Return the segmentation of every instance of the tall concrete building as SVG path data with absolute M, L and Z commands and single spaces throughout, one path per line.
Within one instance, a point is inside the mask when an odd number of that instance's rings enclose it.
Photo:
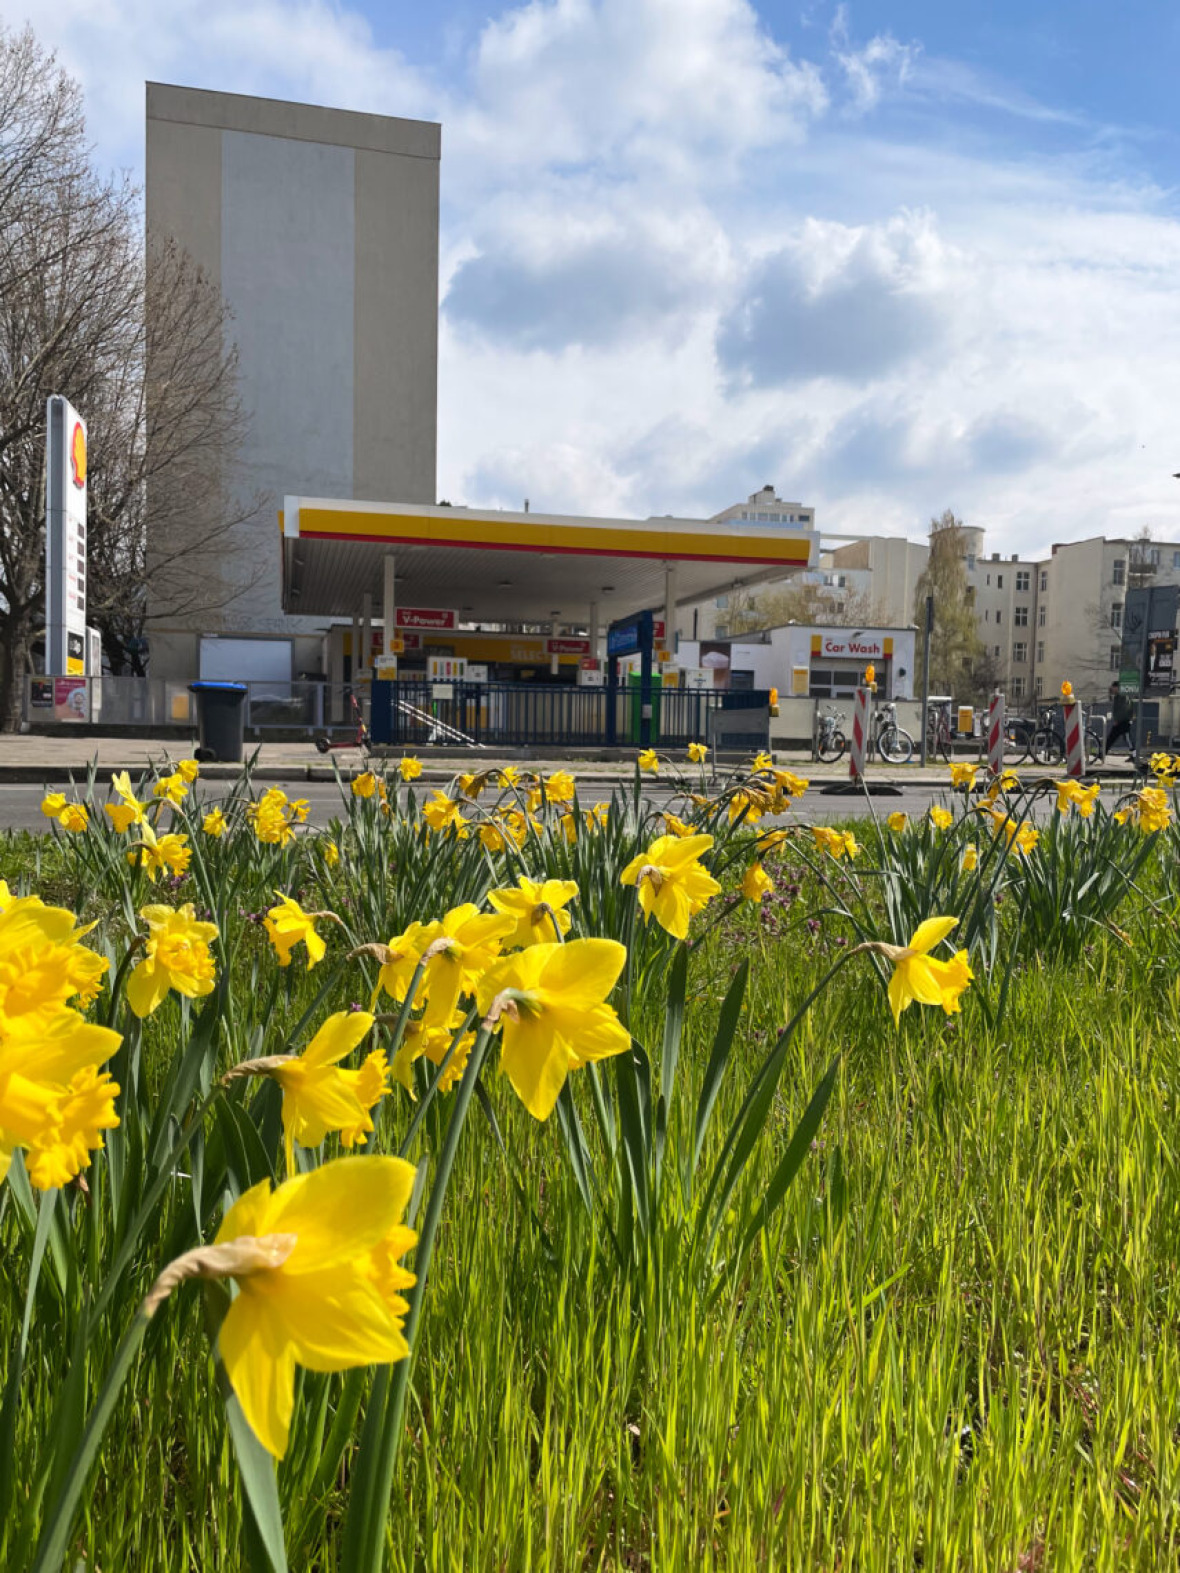
M 193 559 L 190 571 L 210 575 L 210 608 L 185 624 L 158 611 L 149 621 L 152 675 L 185 678 L 207 673 L 273 678 L 319 668 L 321 622 L 282 614 L 278 515 L 286 494 L 433 505 L 436 500 L 436 436 L 440 126 L 436 124 L 148 83 L 146 131 L 146 225 L 149 244 L 171 239 L 187 252 L 219 288 L 230 310 L 249 431 L 234 485 L 239 498 L 260 495 L 261 507 L 230 554 Z

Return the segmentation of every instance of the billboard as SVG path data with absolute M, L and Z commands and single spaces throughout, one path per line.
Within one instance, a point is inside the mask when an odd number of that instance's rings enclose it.
M 61 676 L 83 676 L 86 671 L 87 468 L 87 425 L 64 397 L 52 395 L 47 402 L 46 531 L 46 674 Z

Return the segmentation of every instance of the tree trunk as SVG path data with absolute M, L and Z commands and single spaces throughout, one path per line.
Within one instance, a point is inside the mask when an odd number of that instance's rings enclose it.
M 9 733 L 19 731 L 23 720 L 23 702 L 24 678 L 28 668 L 29 642 L 29 626 L 25 618 L 10 618 L 6 621 L 0 641 L 0 655 L 3 665 L 0 675 L 0 730 Z

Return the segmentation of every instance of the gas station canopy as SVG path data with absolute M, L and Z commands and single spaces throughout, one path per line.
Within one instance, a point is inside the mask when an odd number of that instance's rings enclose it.
M 382 604 L 385 558 L 394 557 L 397 604 L 455 609 L 464 624 L 519 622 L 586 622 L 592 604 L 604 623 L 665 603 L 669 570 L 673 570 L 677 605 L 686 605 L 806 569 L 819 549 L 816 532 L 742 520 L 711 521 L 664 517 L 639 521 L 460 508 L 287 497 L 281 518 L 283 608 L 287 613 L 338 618 L 357 617 L 366 595 L 378 609 Z

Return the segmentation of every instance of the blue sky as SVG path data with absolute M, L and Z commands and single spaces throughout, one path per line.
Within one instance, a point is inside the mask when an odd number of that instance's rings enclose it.
M 770 480 L 788 497 L 813 504 L 824 528 L 916 534 L 947 505 L 988 530 L 993 549 L 1028 551 L 1087 534 L 1150 530 L 1180 539 L 1180 381 L 1179 10 L 1174 3 L 932 5 L 919 1 L 561 0 L 350 4 L 313 0 L 60 0 L 28 17 L 84 84 L 99 158 L 140 170 L 145 77 L 441 120 L 444 126 L 439 488 L 451 500 L 596 513 L 710 513 Z

